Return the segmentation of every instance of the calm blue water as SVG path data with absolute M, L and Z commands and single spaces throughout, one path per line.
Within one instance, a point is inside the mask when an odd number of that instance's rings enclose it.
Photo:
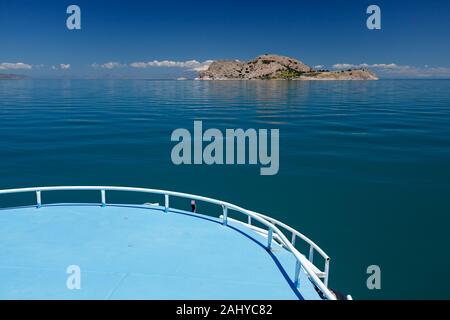
M 221 82 L 117 80 L 25 80 L 21 81 L 0 81 L 0 188 L 52 185 L 117 185 L 161 188 L 199 194 L 226 200 L 281 219 L 314 239 L 332 258 L 330 283 L 332 287 L 358 298 L 450 298 L 450 282 L 447 273 L 450 268 L 449 234 L 450 218 L 450 81 L 386 80 L 375 82 Z M 193 120 L 203 120 L 204 127 L 231 128 L 280 128 L 280 170 L 277 176 L 259 176 L 259 166 L 174 166 L 170 159 L 171 148 L 170 133 L 177 128 L 186 128 L 192 131 Z M 371 291 L 366 288 L 366 267 L 373 264 L 381 266 L 381 290 Z

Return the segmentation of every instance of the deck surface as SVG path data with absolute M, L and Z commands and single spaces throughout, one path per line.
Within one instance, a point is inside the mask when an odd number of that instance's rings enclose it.
M 121 206 L 65 205 L 61 204 L 38 208 L 30 207 L 0 210 L 0 299 L 320 299 L 303 271 L 298 290 L 293 284 L 295 260 L 291 254 L 276 244 L 270 253 L 265 248 L 266 240 L 246 227 L 231 223 L 229 227 L 224 227 L 217 219 L 181 211 L 172 211 L 165 213 L 158 207 Z M 65 284 L 69 276 L 66 272 L 69 265 L 78 265 L 81 271 L 81 289 L 69 290 Z

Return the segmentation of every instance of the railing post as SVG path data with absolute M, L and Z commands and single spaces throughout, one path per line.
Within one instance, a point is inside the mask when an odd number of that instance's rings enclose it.
M 295 273 L 294 278 L 294 284 L 296 288 L 297 288 L 299 284 L 300 268 L 301 270 L 300 266 L 300 262 L 296 259 Z
M 295 248 L 296 238 L 296 234 L 294 233 L 292 233 L 291 243 Z
M 248 224 L 251 225 L 252 224 L 252 220 L 251 216 L 248 216 Z
M 101 206 L 104 207 L 106 206 L 106 194 L 105 190 L 101 190 Z
M 228 208 L 226 206 L 222 205 L 223 211 L 223 225 L 226 226 L 227 226 L 227 214 Z
M 36 207 L 39 208 L 41 208 L 42 204 L 41 197 L 41 191 L 39 190 L 37 191 L 36 192 L 36 197 L 37 203 Z
M 270 252 L 272 246 L 273 232 L 272 228 L 269 228 L 268 231 L 268 239 L 267 248 Z
M 169 195 L 167 194 L 165 194 L 165 212 L 167 213 L 169 209 Z
M 328 257 L 325 262 L 325 268 L 324 272 L 325 274 L 324 283 L 327 288 L 328 286 L 329 269 L 330 258 Z
M 309 252 L 309 260 L 312 264 L 313 263 L 314 253 L 314 248 L 311 244 Z

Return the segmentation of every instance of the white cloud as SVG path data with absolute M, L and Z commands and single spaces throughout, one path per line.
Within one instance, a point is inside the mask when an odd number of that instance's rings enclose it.
M 95 63 L 91 64 L 91 67 L 95 68 L 112 69 L 124 67 L 143 68 L 162 67 L 175 68 L 179 68 L 186 69 L 192 71 L 202 71 L 208 69 L 209 65 L 214 61 L 212 60 L 207 60 L 202 62 L 195 60 L 180 61 L 166 60 L 152 60 L 154 61 L 142 62 L 134 62 L 129 64 L 129 65 L 118 62 L 113 62 L 113 61 L 101 64 Z
M 71 65 L 69 64 L 60 64 L 60 68 L 64 70 L 70 69 Z
M 404 66 L 398 65 L 394 63 L 386 64 L 382 63 L 374 64 L 369 64 L 365 63 L 359 64 L 352 64 L 342 63 L 340 64 L 334 64 L 333 67 L 335 69 L 346 69 L 363 68 L 367 68 L 388 69 L 402 69 L 409 68 L 409 66 Z
M 316 65 L 315 64 L 314 69 L 320 69 L 324 68 L 324 65 Z
M 0 63 L 0 70 L 6 70 L 23 69 L 32 69 L 32 67 L 31 65 L 20 62 L 16 63 L 8 63 L 4 62 L 6 63 Z
M 130 64 L 131 67 L 138 68 L 161 67 L 172 67 L 183 68 L 188 69 L 194 71 L 199 71 L 206 70 L 213 61 L 214 60 L 207 60 L 203 62 L 200 62 L 196 60 L 180 61 L 165 60 L 161 61 L 158 60 L 154 60 L 149 62 L 134 62 Z
M 114 69 L 115 68 L 125 67 L 127 65 L 116 62 L 111 61 L 106 63 L 100 64 L 95 63 L 91 65 L 94 68 Z
M 393 63 L 389 63 L 391 64 L 376 64 L 368 65 L 368 67 L 376 68 L 389 69 L 400 69 L 409 68 L 409 66 L 400 66 Z
M 101 65 L 102 68 L 111 69 L 125 66 L 117 62 L 108 62 Z
M 192 68 L 189 70 L 200 72 L 200 71 L 204 71 L 208 69 L 210 65 L 210 64 L 214 62 L 214 60 L 207 60 L 203 62 L 199 64 L 199 65 Z
M 449 78 L 450 76 L 450 67 L 429 67 L 431 66 L 423 67 L 416 67 L 406 66 L 403 68 L 389 70 L 385 70 L 385 73 L 390 76 L 403 77 L 427 78 L 434 78 L 432 77 L 440 78 L 444 78 L 442 77 Z
M 354 68 L 357 66 L 353 64 L 334 64 L 332 67 L 335 69 L 347 69 Z

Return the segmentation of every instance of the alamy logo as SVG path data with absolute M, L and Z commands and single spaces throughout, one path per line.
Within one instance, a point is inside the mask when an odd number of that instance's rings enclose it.
M 66 25 L 69 30 L 80 30 L 81 28 L 81 11 L 79 6 L 75 5 L 71 5 L 67 7 L 66 13 L 71 15 L 67 18 L 66 23 Z
M 211 128 L 203 132 L 203 125 L 202 121 L 194 121 L 194 132 L 192 136 L 188 129 L 180 128 L 173 131 L 170 140 L 179 142 L 172 148 L 171 157 L 172 162 L 177 165 L 184 164 L 205 164 L 209 165 L 216 164 L 220 165 L 225 164 L 229 165 L 238 164 L 250 164 L 254 165 L 261 164 L 260 175 L 274 175 L 278 173 L 279 169 L 279 129 L 270 129 L 270 143 L 269 142 L 269 131 L 266 129 L 246 129 L 226 129 L 224 134 L 219 129 Z M 207 141 L 207 146 L 202 144 Z M 270 154 L 268 151 L 270 145 Z
M 371 15 L 367 18 L 366 25 L 369 30 L 380 30 L 381 28 L 381 10 L 379 6 L 375 5 L 371 5 L 367 8 L 366 13 Z
M 377 265 L 371 265 L 367 267 L 367 271 L 366 271 L 369 276 L 367 279 L 366 284 L 368 289 L 371 290 L 377 289 L 377 290 L 381 289 L 381 270 L 379 266 Z
M 81 289 L 81 270 L 79 266 L 77 265 L 69 265 L 66 270 L 66 272 L 69 276 L 67 277 L 66 284 L 67 289 L 72 290 L 77 290 Z

